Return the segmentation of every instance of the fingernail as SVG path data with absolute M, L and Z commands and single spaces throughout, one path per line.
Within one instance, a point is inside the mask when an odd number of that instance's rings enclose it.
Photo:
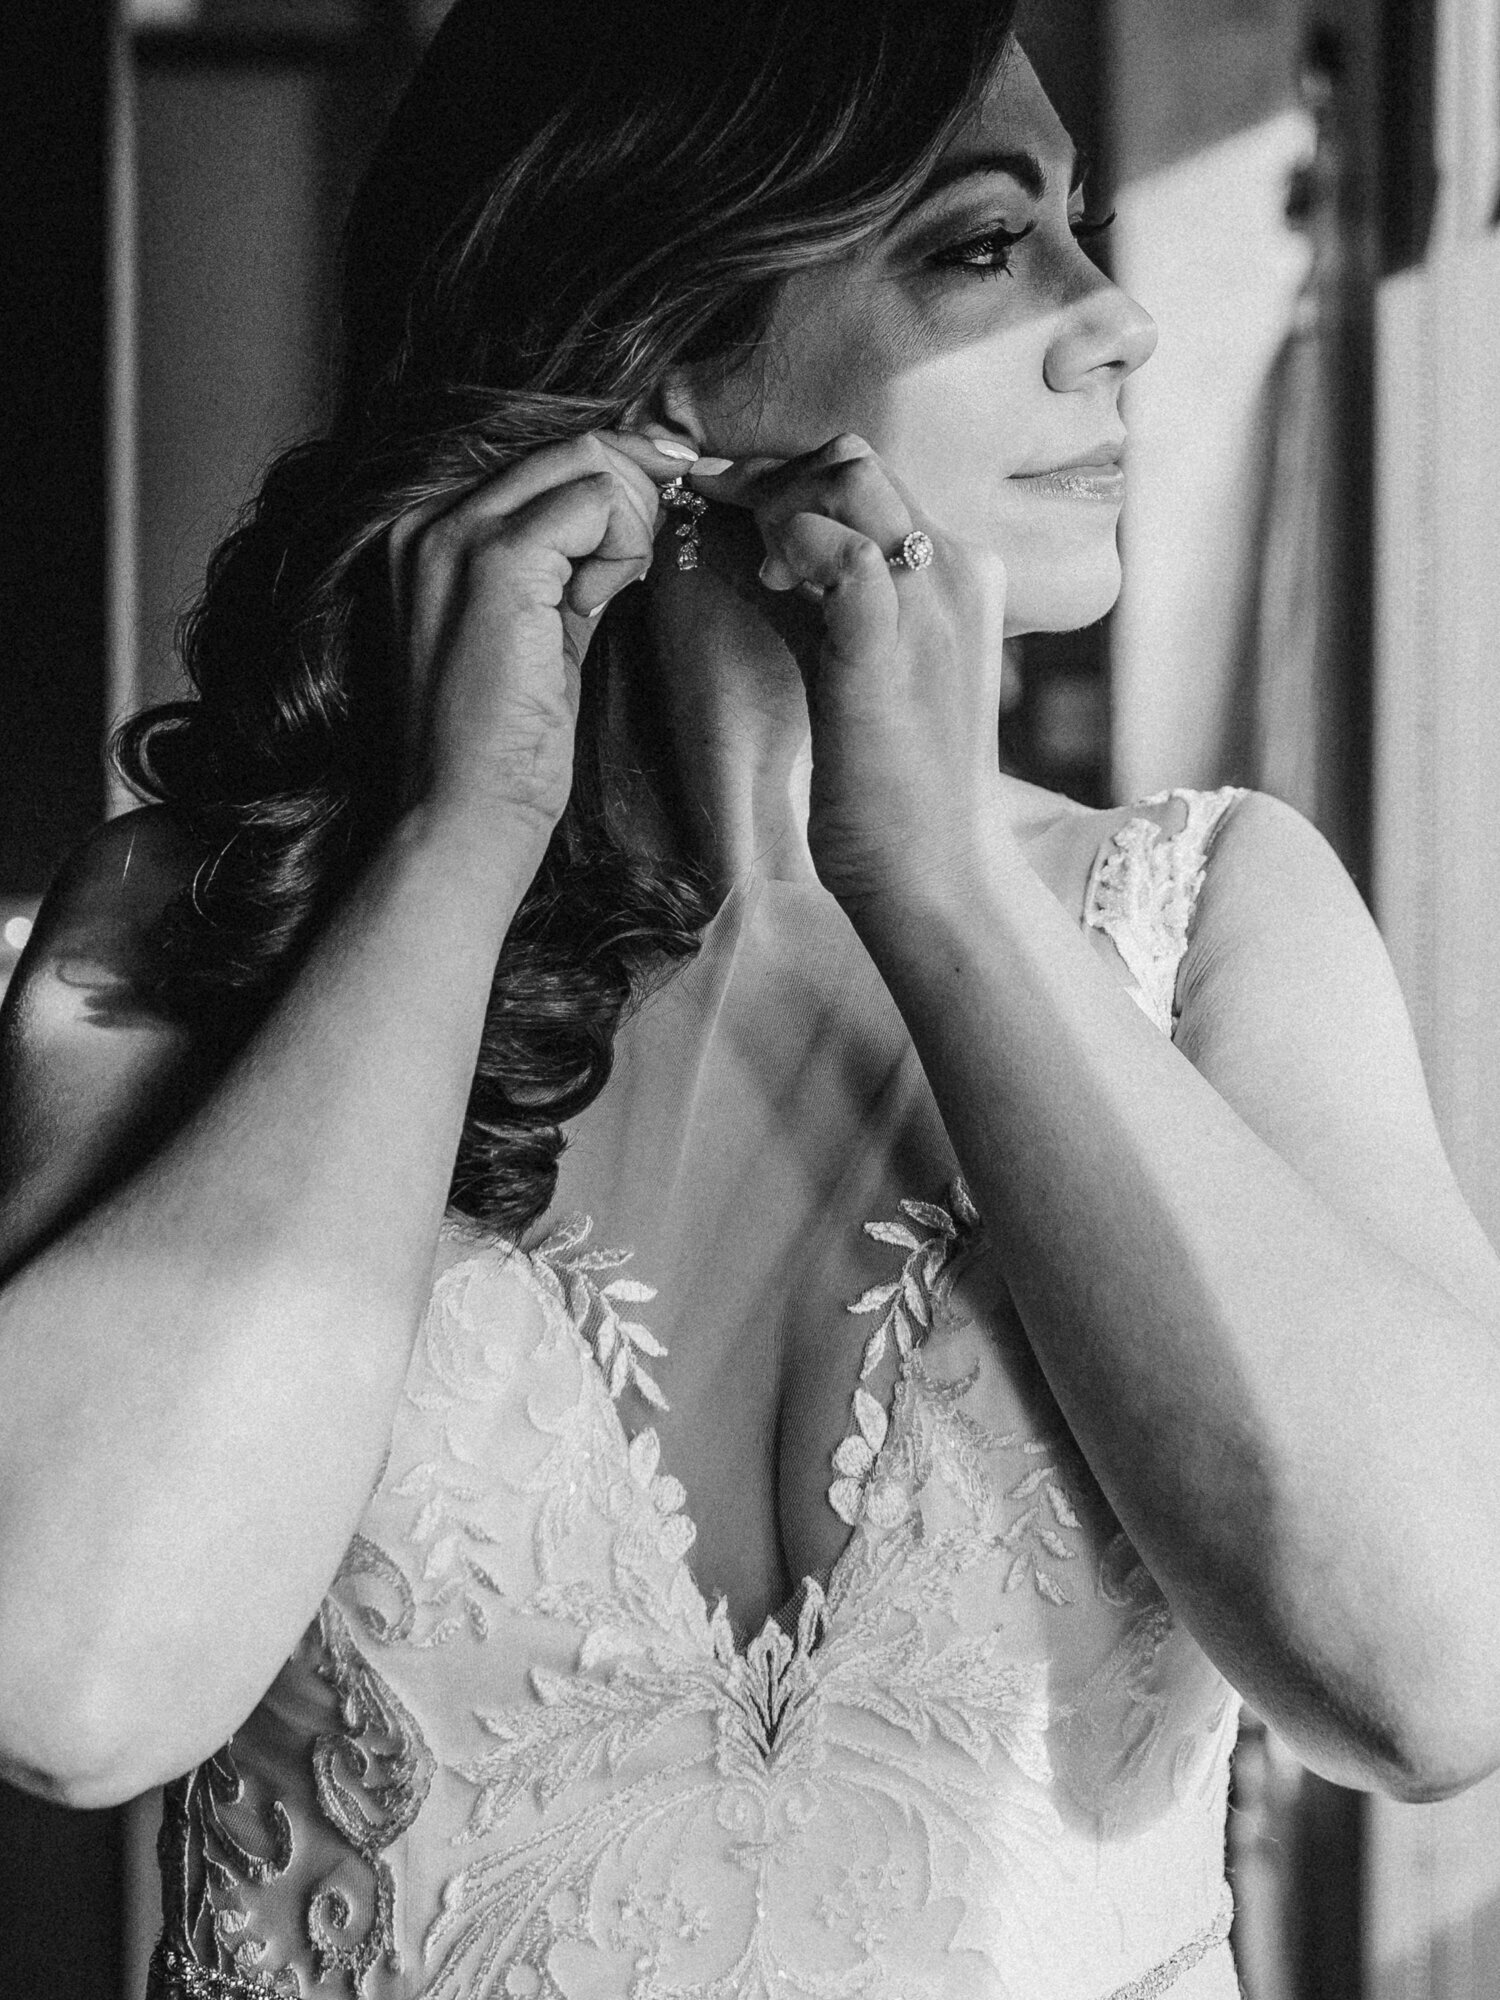
M 657 452 L 671 459 L 692 463 L 698 463 L 700 455 L 695 448 L 684 442 L 673 439 L 664 439 L 652 436 L 650 441 Z
M 709 456 L 699 456 L 694 467 L 695 474 L 699 476 L 715 476 L 721 474 L 731 468 L 735 462 L 734 459 Z
M 777 592 L 785 592 L 794 586 L 795 579 L 791 577 L 786 565 L 780 558 L 774 555 L 767 555 L 758 572 L 758 579 L 765 588 Z
M 586 614 L 589 621 L 597 620 L 607 608 L 607 602 L 596 606 L 593 610 Z

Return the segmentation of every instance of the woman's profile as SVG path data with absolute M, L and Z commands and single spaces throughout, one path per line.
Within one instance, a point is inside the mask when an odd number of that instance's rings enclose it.
M 1081 162 L 997 3 L 457 0 L 368 171 L 349 226 L 342 397 L 329 431 L 283 457 L 213 566 L 184 642 L 196 699 L 133 719 L 117 753 L 144 806 L 103 829 L 54 885 L 7 1000 L 0 1040 L 0 1766 L 15 1783 L 87 1807 L 167 1785 L 154 2000 L 516 2000 L 1127 2000 L 1233 2000 L 1224 1800 L 1241 1696 L 1329 1777 L 1412 1800 L 1445 1796 L 1499 1764 L 1500 1270 L 1444 1163 L 1401 999 L 1371 920 L 1325 844 L 1298 816 L 1259 794 L 1186 792 L 1095 813 L 1001 771 L 997 740 L 1004 636 L 1096 621 L 1118 592 L 1124 383 L 1152 354 L 1152 322 L 1092 261 Z

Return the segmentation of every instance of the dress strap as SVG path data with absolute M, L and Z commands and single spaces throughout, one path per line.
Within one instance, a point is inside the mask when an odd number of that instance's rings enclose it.
M 1170 1036 L 1176 1021 L 1175 989 L 1213 839 L 1229 810 L 1245 793 L 1241 787 L 1225 787 L 1215 791 L 1172 790 L 1141 802 L 1147 808 L 1180 801 L 1187 815 L 1179 831 L 1169 833 L 1143 812 L 1136 813 L 1101 849 L 1092 870 L 1085 902 L 1085 923 L 1109 937 L 1132 976 L 1131 995 L 1155 1025 Z

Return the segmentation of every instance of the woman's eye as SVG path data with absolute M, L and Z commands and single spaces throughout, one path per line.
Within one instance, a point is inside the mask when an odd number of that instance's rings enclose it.
M 1019 231 L 1009 231 L 997 225 L 979 235 L 948 246 L 934 254 L 933 261 L 938 267 L 972 271 L 981 276 L 996 276 L 1008 271 L 1011 251 L 1034 232 L 1034 223 Z
M 931 261 L 941 268 L 966 270 L 987 278 L 1002 275 L 1010 269 L 1011 252 L 1035 231 L 1036 224 L 1032 223 L 1016 232 L 995 224 L 982 234 L 968 238 L 937 251 Z M 1070 228 L 1075 240 L 1085 242 L 1102 236 L 1114 223 L 1116 216 L 1114 211 L 1098 219 L 1082 214 L 1070 217 Z

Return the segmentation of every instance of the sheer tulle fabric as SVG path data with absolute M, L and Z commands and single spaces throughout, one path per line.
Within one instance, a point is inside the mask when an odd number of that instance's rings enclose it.
M 614 1080 L 574 1133 L 553 1217 L 523 1248 L 448 1227 L 380 1482 L 319 1617 L 258 1709 L 224 1751 L 170 1790 L 162 1844 L 167 1919 L 152 1982 L 159 1997 L 365 1994 L 372 2000 L 676 2000 L 865 2000 L 1235 2000 L 1223 1866 L 1225 1795 L 1238 1699 L 1173 1617 L 1075 1449 L 1028 1348 L 899 1016 L 844 918 L 821 890 L 762 883 L 731 895 L 695 960 L 623 1031 Z M 783 1322 L 815 1333 L 846 1386 L 848 1426 L 827 1467 L 828 1501 L 850 1535 L 830 1574 L 809 1578 L 749 1643 L 695 1582 L 693 1504 L 660 1443 L 662 1360 L 701 1324 L 729 1320 L 744 1338 Z M 1178 795 L 1132 821 L 1099 857 L 1086 919 L 1119 947 L 1145 1011 L 1170 1033 L 1173 984 L 1212 832 L 1234 794 Z

